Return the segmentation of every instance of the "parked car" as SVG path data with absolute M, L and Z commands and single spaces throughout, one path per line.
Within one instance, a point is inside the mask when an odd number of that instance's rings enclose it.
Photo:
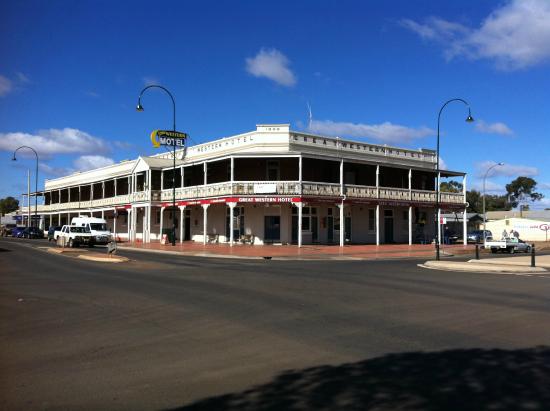
M 497 241 L 486 241 L 486 248 L 490 248 L 492 253 L 503 252 L 507 252 L 511 254 L 517 252 L 521 252 L 530 253 L 532 248 L 532 244 L 527 243 L 520 239 L 514 239 L 505 239 Z
M 470 243 L 482 243 L 484 240 L 484 230 L 476 230 L 469 232 L 467 236 L 467 242 Z M 485 230 L 485 235 L 487 240 L 493 239 L 492 238 L 492 232 L 489 230 Z
M 13 237 L 20 238 L 22 234 L 23 230 L 24 232 L 25 227 L 13 227 L 11 231 L 11 236 Z
M 2 236 L 10 236 L 13 228 L 17 227 L 16 226 L 15 224 L 6 224 L 2 226 L 1 232 Z
M 62 227 L 60 226 L 53 226 L 49 227 L 47 235 L 48 241 L 50 241 L 55 240 L 55 236 L 54 238 L 55 231 L 60 231 Z
M 81 216 L 72 218 L 71 226 L 85 227 L 89 230 L 92 235 L 93 239 L 93 243 L 99 245 L 104 245 L 108 244 L 111 240 L 111 231 L 107 227 L 107 223 L 105 219 L 97 218 L 95 217 Z
M 26 227 L 21 234 L 21 237 L 31 239 L 36 238 L 40 239 L 44 238 L 44 231 L 41 229 L 37 227 Z
M 77 247 L 83 245 L 93 246 L 94 242 L 94 239 L 90 231 L 87 227 L 83 227 L 64 225 L 60 230 L 54 232 L 54 237 L 57 241 L 58 238 L 64 238 L 65 244 L 69 247 Z

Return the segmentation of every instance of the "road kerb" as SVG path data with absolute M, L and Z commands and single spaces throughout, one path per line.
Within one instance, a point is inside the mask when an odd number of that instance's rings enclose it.
M 120 256 L 110 256 L 112 257 L 91 254 L 85 255 L 87 254 L 82 254 L 77 256 L 77 258 L 85 260 L 98 262 L 113 263 L 117 263 L 128 262 L 129 260 L 128 258 Z
M 536 267 L 513 265 L 507 265 L 489 264 L 469 262 L 443 261 L 427 261 L 423 264 L 419 264 L 419 266 L 426 268 L 450 271 L 484 272 L 491 273 L 545 273 L 548 271 L 541 267 Z

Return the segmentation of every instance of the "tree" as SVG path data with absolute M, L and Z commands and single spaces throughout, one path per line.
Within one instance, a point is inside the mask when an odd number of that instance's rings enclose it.
M 19 201 L 13 197 L 9 196 L 8 197 L 1 199 L 0 200 L 0 215 L 4 215 L 13 211 L 17 210 L 19 207 Z
M 535 192 L 537 183 L 534 179 L 528 177 L 520 176 L 514 180 L 509 184 L 506 185 L 506 189 L 512 208 L 517 208 L 520 202 L 527 201 L 539 201 L 544 197 L 542 193 Z
M 440 183 L 440 191 L 442 192 L 446 192 L 457 193 L 462 192 L 463 188 L 462 184 L 456 181 L 452 180 L 449 181 Z
M 466 201 L 469 203 L 467 211 L 473 213 L 481 213 L 482 211 L 482 196 L 480 192 L 476 190 L 471 190 L 466 192 Z

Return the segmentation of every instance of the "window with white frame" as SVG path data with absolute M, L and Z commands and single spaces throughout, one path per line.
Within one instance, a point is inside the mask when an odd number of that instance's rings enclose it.
M 313 227 L 312 224 L 312 217 L 318 216 L 317 215 L 317 208 L 315 207 L 303 207 L 302 210 L 302 231 L 305 232 L 311 232 Z M 298 211 L 297 207 L 293 207 L 292 210 L 292 214 L 294 215 L 298 215 Z

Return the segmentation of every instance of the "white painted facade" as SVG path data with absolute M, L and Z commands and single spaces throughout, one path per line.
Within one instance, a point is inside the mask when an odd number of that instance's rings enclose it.
M 175 194 L 178 241 L 268 243 L 295 243 L 299 245 L 314 243 L 333 243 L 342 245 L 350 243 L 398 243 L 431 242 L 435 231 L 435 153 L 431 150 L 412 150 L 292 131 L 287 124 L 258 125 L 255 131 L 215 140 L 176 151 L 176 183 Z M 164 233 L 172 227 L 171 209 L 173 198 L 172 180 L 173 166 L 172 153 L 167 152 L 46 181 L 44 190 L 45 204 L 38 207 L 45 226 L 58 225 L 77 215 L 92 215 L 105 218 L 118 239 L 144 242 L 159 241 Z M 440 193 L 440 203 L 443 209 L 465 211 L 465 173 L 444 171 L 441 176 L 462 176 L 464 185 L 464 193 Z

